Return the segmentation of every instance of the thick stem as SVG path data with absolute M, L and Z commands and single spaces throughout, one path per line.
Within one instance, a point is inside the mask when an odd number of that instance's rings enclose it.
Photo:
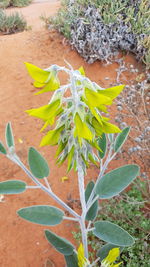
M 81 205 L 82 209 L 82 213 L 80 221 L 81 232 L 82 236 L 82 241 L 84 249 L 85 255 L 85 256 L 88 260 L 88 249 L 87 232 L 85 222 L 86 212 L 87 208 L 86 207 L 85 195 L 84 180 L 84 174 L 80 161 L 81 163 L 81 160 L 79 156 L 78 157 L 78 165 L 77 163 L 78 169 L 78 178 L 79 192 Z
M 85 218 L 81 218 L 83 217 L 81 215 L 80 225 L 82 237 L 82 241 L 84 249 L 84 253 L 87 260 L 88 258 L 88 247 L 87 232 L 85 222 Z

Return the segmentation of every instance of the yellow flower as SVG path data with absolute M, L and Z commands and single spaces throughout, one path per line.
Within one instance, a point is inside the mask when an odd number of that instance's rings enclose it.
M 30 76 L 34 79 L 34 83 L 33 83 L 36 88 L 41 88 L 43 89 L 36 93 L 36 95 L 46 92 L 53 91 L 57 90 L 60 86 L 60 83 L 58 78 L 55 72 L 53 71 L 47 71 L 37 67 L 35 65 L 25 62 L 26 67 Z
M 114 263 L 119 256 L 119 248 L 114 248 L 110 250 L 108 256 L 102 261 L 101 266 L 102 267 L 116 267 L 120 266 L 122 262 L 115 264 Z
M 84 249 L 82 243 L 81 243 L 78 249 L 78 255 L 77 253 L 78 263 L 78 267 L 86 267 L 90 264 L 88 260 L 85 258 L 84 253 Z
M 75 138 L 78 137 L 80 145 L 81 143 L 81 138 L 82 138 L 92 141 L 93 137 L 93 135 L 91 131 L 88 127 L 86 123 L 83 121 L 82 120 L 78 113 L 76 113 L 74 120 L 75 125 L 74 136 Z

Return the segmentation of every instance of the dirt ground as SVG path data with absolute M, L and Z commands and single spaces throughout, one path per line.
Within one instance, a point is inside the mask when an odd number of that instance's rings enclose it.
M 55 148 L 49 147 L 39 148 L 39 144 L 41 139 L 41 134 L 39 131 L 42 123 L 38 120 L 28 116 L 24 111 L 29 109 L 47 104 L 50 94 L 46 93 L 39 96 L 33 96 L 35 90 L 32 85 L 32 82 L 25 69 L 24 62 L 30 62 L 42 68 L 47 67 L 52 64 L 65 65 L 64 59 L 68 61 L 75 69 L 83 65 L 86 71 L 87 76 L 105 88 L 115 81 L 117 64 L 105 66 L 99 62 L 89 65 L 74 51 L 67 45 L 62 36 L 54 31 L 49 32 L 44 27 L 43 22 L 38 18 L 42 15 L 54 15 L 57 11 L 59 7 L 59 1 L 37 1 L 33 2 L 30 6 L 20 9 L 22 13 L 28 21 L 29 30 L 24 32 L 11 35 L 0 36 L 0 134 L 0 138 L 4 143 L 4 130 L 7 122 L 11 120 L 15 136 L 16 149 L 23 162 L 27 164 L 27 153 L 28 147 L 33 146 L 40 150 L 48 161 L 51 171 L 49 180 L 53 189 L 64 201 L 73 203 L 75 209 L 79 210 L 74 200 L 78 199 L 77 184 L 76 174 L 72 172 L 68 174 L 69 180 L 62 183 L 61 177 L 66 175 L 66 163 L 60 168 L 56 166 L 54 158 Z M 38 190 L 29 191 L 16 196 L 4 196 L 4 200 L 0 204 L 0 267 L 44 267 L 44 263 L 48 258 L 55 263 L 55 267 L 65 267 L 63 257 L 59 254 L 49 245 L 45 239 L 43 231 L 44 227 L 28 223 L 17 216 L 16 212 L 19 208 L 39 204 L 48 204 L 53 205 L 55 202 L 42 192 Z M 0 181 L 11 179 L 24 179 L 28 184 L 32 184 L 27 176 L 15 165 L 1 155 L 0 166 Z M 69 238 L 73 242 L 71 232 L 76 226 L 71 222 L 65 221 L 60 225 L 51 229 L 65 237 Z M 92 166 L 85 181 L 96 178 L 98 171 Z M 128 55 L 125 60 L 140 68 L 133 56 Z M 132 79 L 131 73 L 125 73 L 125 79 Z M 120 159 L 115 163 L 118 167 L 120 163 L 124 164 Z M 66 78 L 62 75 L 62 84 Z M 116 109 L 114 105 L 113 112 L 115 116 Z M 9 8 L 8 13 L 13 11 Z M 109 76 L 109 80 L 104 78 Z M 19 138 L 23 141 L 21 144 Z

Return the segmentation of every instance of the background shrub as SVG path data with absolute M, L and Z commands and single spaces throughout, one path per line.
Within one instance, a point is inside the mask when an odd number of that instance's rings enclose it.
M 55 18 L 46 19 L 47 24 L 53 24 L 55 28 L 65 35 L 70 41 L 70 42 L 77 50 L 89 63 L 93 63 L 97 59 L 108 61 L 114 59 L 119 49 L 126 51 L 132 52 L 136 55 L 137 59 L 143 61 L 150 68 L 150 47 L 149 43 L 150 29 L 150 2 L 147 0 L 128 0 L 124 1 L 120 0 L 116 1 L 108 0 L 64 0 L 62 3 L 62 7 Z
M 9 6 L 10 4 L 10 0 L 0 0 L 0 8 L 5 8 Z
M 11 5 L 18 7 L 21 7 L 29 5 L 32 1 L 33 0 L 11 0 Z
M 5 8 L 11 6 L 17 7 L 21 7 L 29 5 L 32 1 L 33 0 L 0 0 L 0 8 Z
M 9 34 L 22 31 L 26 29 L 27 24 L 25 20 L 22 15 L 21 16 L 18 12 L 14 12 L 16 13 L 10 15 L 6 15 L 4 11 L 2 10 L 0 10 L 0 32 L 2 32 L 4 34 Z

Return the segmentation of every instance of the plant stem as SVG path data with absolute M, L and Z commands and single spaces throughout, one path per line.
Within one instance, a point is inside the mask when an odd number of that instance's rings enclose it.
M 87 236 L 87 232 L 85 223 L 86 211 L 87 211 L 85 197 L 84 180 L 84 174 L 80 161 L 81 163 L 81 160 L 79 156 L 77 155 L 78 160 L 77 164 L 78 168 L 78 178 L 79 192 L 81 204 L 82 209 L 82 213 L 80 221 L 81 232 L 82 236 L 82 241 L 84 249 L 85 255 L 85 256 L 88 260 L 88 247 Z
M 52 192 L 51 187 L 48 181 L 47 177 L 44 177 L 44 180 L 50 192 L 51 190 Z
M 73 217 L 63 216 L 63 219 L 68 220 L 79 222 L 79 220 L 78 219 Z
M 100 257 L 99 257 L 88 267 L 95 267 L 95 265 L 100 259 Z
M 99 174 L 98 179 L 97 179 L 93 189 L 90 196 L 88 202 L 87 201 L 87 206 L 88 210 L 90 205 L 91 207 L 91 201 L 92 203 L 95 192 L 95 189 L 99 181 L 99 180 L 104 174 L 106 170 L 108 165 L 112 158 L 111 159 L 112 151 L 112 145 L 110 145 L 110 147 L 107 158 L 106 158 L 105 162 L 102 167 Z
M 87 260 L 88 258 L 88 245 L 87 236 L 87 232 L 85 222 L 85 217 L 84 219 L 81 215 L 80 225 L 82 237 L 82 241 L 84 249 L 84 253 Z
M 26 189 L 40 189 L 42 187 L 38 186 L 26 186 Z
M 12 154 L 14 155 L 7 155 L 7 157 L 21 167 L 24 171 L 32 180 L 38 187 L 39 185 L 41 189 L 50 196 L 60 205 L 65 209 L 71 214 L 78 219 L 79 222 L 80 218 L 82 217 L 73 210 L 64 202 L 54 193 L 51 191 L 36 179 L 32 173 L 27 169 L 25 165 L 24 165 L 16 154 Z

